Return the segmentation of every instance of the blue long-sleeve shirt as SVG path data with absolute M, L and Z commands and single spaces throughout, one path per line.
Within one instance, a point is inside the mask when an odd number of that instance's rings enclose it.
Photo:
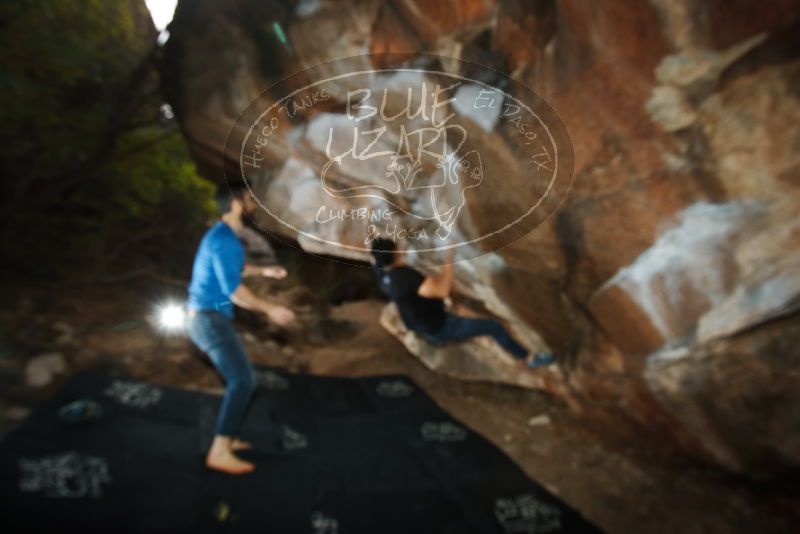
M 199 245 L 194 262 L 191 282 L 189 288 L 188 308 L 198 310 L 217 310 L 231 318 L 233 317 L 233 307 L 231 296 L 240 283 L 245 261 L 245 250 L 243 244 L 230 227 L 220 220 L 205 234 Z

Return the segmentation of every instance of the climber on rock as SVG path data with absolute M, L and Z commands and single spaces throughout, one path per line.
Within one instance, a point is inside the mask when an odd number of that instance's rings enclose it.
M 438 345 L 485 335 L 491 336 L 496 342 L 519 362 L 520 366 L 534 368 L 553 363 L 555 359 L 552 354 L 543 352 L 531 353 L 511 336 L 500 322 L 490 319 L 464 317 L 448 312 L 445 308 L 444 299 L 450 295 L 453 277 L 453 252 L 439 274 L 426 276 L 404 264 L 393 240 L 379 238 L 372 241 L 372 251 L 375 274 L 382 293 L 395 303 L 405 326 L 433 345 Z
M 255 387 L 254 372 L 243 345 L 233 326 L 233 303 L 243 308 L 264 313 L 271 320 L 280 325 L 286 325 L 294 319 L 294 313 L 286 307 L 263 300 L 240 282 L 244 273 L 283 279 L 287 272 L 281 267 L 253 267 L 245 265 L 245 248 L 237 235 L 243 227 L 242 217 L 256 208 L 255 202 L 244 189 L 236 189 L 225 199 L 222 206 L 225 213 L 204 236 L 196 253 L 189 291 L 187 329 L 190 337 L 197 347 L 206 353 L 226 382 L 226 389 L 217 421 L 215 437 L 206 458 L 206 465 L 210 468 L 232 474 L 244 474 L 252 471 L 255 466 L 238 458 L 234 451 L 251 446 L 239 439 L 239 431 Z

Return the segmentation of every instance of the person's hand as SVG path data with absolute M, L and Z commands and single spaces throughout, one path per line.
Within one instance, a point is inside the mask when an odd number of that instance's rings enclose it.
M 286 269 L 281 266 L 270 266 L 262 268 L 261 275 L 268 278 L 281 279 L 285 278 L 287 275 Z
M 271 305 L 267 308 L 266 313 L 270 320 L 280 326 L 286 326 L 295 320 L 295 313 L 290 309 L 281 305 Z

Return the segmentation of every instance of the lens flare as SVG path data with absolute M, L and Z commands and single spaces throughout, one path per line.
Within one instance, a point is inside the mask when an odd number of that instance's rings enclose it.
M 166 331 L 171 332 L 182 330 L 184 327 L 186 318 L 186 314 L 183 306 L 173 303 L 169 303 L 161 306 L 157 312 L 157 318 L 159 327 Z

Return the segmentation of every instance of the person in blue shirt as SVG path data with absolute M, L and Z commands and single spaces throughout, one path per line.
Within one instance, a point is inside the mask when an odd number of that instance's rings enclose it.
M 230 203 L 226 203 L 227 211 L 207 232 L 201 241 L 195 256 L 189 289 L 187 330 L 190 338 L 202 351 L 206 353 L 226 382 L 226 389 L 216 426 L 215 437 L 206 457 L 206 465 L 210 468 L 232 474 L 243 474 L 253 471 L 256 466 L 236 456 L 235 451 L 250 446 L 239 439 L 239 431 L 255 387 L 254 372 L 243 345 L 232 324 L 234 304 L 246 309 L 265 313 L 269 319 L 280 325 L 285 325 L 294 320 L 294 313 L 286 307 L 268 302 L 258 297 L 242 283 L 242 276 L 254 274 L 277 278 L 285 277 L 286 271 L 281 267 L 258 267 L 245 265 L 245 249 L 237 234 L 243 227 L 243 215 L 251 213 L 256 209 L 256 203 L 245 189 L 231 191 Z

